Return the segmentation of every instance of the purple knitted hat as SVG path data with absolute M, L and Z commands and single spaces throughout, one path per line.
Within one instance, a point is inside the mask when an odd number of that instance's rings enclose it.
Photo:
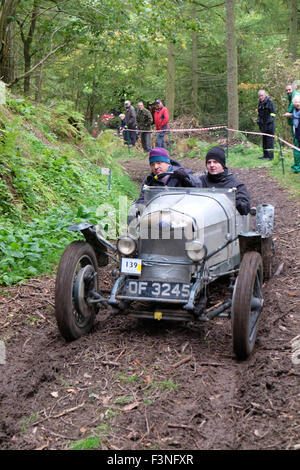
M 170 158 L 168 153 L 166 149 L 164 148 L 157 147 L 153 149 L 152 149 L 149 154 L 149 162 L 150 164 L 154 162 L 163 162 L 170 163 Z

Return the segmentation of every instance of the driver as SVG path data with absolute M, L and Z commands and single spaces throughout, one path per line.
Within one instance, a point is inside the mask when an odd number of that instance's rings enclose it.
M 142 204 L 144 201 L 144 185 L 153 186 L 187 187 L 197 187 L 197 179 L 192 175 L 192 171 L 184 168 L 180 163 L 175 160 L 171 159 L 166 149 L 164 148 L 156 147 L 149 152 L 149 161 L 151 172 L 143 181 L 139 198 L 133 204 Z
M 225 152 L 223 147 L 219 146 L 216 146 L 209 149 L 206 156 L 206 166 L 208 173 L 199 177 L 199 187 L 208 188 L 214 187 L 217 188 L 236 188 L 236 208 L 241 215 L 247 215 L 250 211 L 250 197 L 246 186 L 241 182 L 230 172 L 226 166 Z

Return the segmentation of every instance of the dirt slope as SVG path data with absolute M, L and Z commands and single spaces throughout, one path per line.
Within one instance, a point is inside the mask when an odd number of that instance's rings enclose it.
M 247 185 L 251 193 L 253 206 L 265 201 L 275 205 L 276 225 L 274 234 L 276 249 L 275 269 L 284 262 L 282 271 L 263 286 L 265 304 L 254 355 L 246 362 L 238 362 L 232 353 L 230 320 L 218 319 L 204 324 L 166 324 L 158 322 L 153 325 L 142 325 L 136 321 L 125 317 L 107 318 L 105 310 L 99 315 L 93 332 L 75 342 L 67 344 L 59 334 L 54 316 L 54 277 L 35 279 L 23 285 L 0 290 L 0 338 L 6 342 L 6 361 L 0 367 L 0 449 L 68 449 L 81 440 L 103 449 L 289 449 L 295 449 L 300 447 L 299 383 L 300 369 L 298 356 L 293 347 L 293 339 L 299 335 L 300 283 L 300 204 L 270 178 L 265 169 L 235 171 Z M 148 170 L 143 161 L 124 161 L 124 165 L 139 182 Z M 102 272 L 102 284 L 108 289 L 112 285 L 108 268 Z M 199 171 L 199 161 L 185 160 L 185 166 Z

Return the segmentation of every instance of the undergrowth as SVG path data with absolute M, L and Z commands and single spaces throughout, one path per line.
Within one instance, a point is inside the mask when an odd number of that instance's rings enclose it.
M 104 229 L 106 213 L 99 212 L 99 206 L 105 204 L 117 208 L 119 195 L 127 195 L 130 201 L 136 197 L 137 187 L 122 171 L 114 156 L 114 152 L 119 156 L 122 143 L 110 132 L 103 133 L 96 141 L 84 129 L 81 116 L 70 108 L 70 103 L 57 105 L 53 110 L 40 106 L 35 106 L 26 100 L 9 97 L 6 106 L 0 107 L 0 284 L 9 285 L 40 274 L 51 272 L 55 267 L 64 248 L 75 236 L 66 229 L 70 224 L 84 220 L 94 223 L 100 222 Z M 111 169 L 111 179 L 100 171 L 102 167 Z

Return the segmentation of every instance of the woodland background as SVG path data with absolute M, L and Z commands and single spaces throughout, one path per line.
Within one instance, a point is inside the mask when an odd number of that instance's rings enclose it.
M 250 131 L 256 130 L 257 91 L 262 87 L 273 98 L 278 110 L 276 134 L 291 139 L 283 115 L 286 109 L 284 88 L 287 82 L 300 80 L 298 52 L 299 0 L 293 0 L 53 0 L 1 0 L 0 27 L 0 77 L 15 94 L 25 96 L 38 103 L 54 106 L 67 101 L 79 112 L 83 114 L 90 126 L 94 116 L 112 112 L 117 113 L 123 110 L 124 100 L 152 102 L 157 98 L 162 99 L 169 109 L 172 119 L 185 115 L 192 115 L 200 126 L 224 125 Z
M 171 116 L 171 127 L 225 126 L 247 132 L 258 131 L 256 120 L 259 89 L 264 88 L 270 95 L 277 106 L 276 134 L 291 143 L 291 132 L 283 115 L 287 108 L 285 85 L 291 81 L 300 85 L 298 18 L 300 0 L 151 0 L 0 0 L 0 80 L 6 84 L 6 104 L 0 104 L 0 286 L 12 285 L 30 277 L 55 271 L 62 252 L 75 235 L 67 229 L 70 224 L 84 220 L 100 225 L 109 235 L 111 222 L 118 225 L 118 220 L 111 221 L 111 206 L 119 213 L 118 198 L 123 195 L 128 197 L 128 206 L 139 194 L 139 184 L 123 168 L 124 159 L 140 159 L 146 163 L 140 144 L 134 149 L 126 148 L 115 130 L 99 126 L 103 131 L 94 139 L 94 124 L 102 114 L 113 113 L 117 116 L 124 108 L 124 100 L 129 99 L 136 106 L 139 99 L 152 104 L 158 97 L 167 105 Z M 289 171 L 293 158 L 292 149 L 286 146 L 282 149 L 276 140 L 274 161 L 265 163 L 257 158 L 261 153 L 261 135 L 234 134 L 235 140 L 230 142 L 229 167 L 253 168 L 267 166 L 272 175 L 294 196 L 299 196 L 299 179 Z M 227 144 L 223 130 L 208 132 L 172 132 L 168 137 L 168 150 L 177 158 L 204 159 L 208 148 L 214 144 Z M 111 185 L 101 171 L 101 167 L 111 168 Z

